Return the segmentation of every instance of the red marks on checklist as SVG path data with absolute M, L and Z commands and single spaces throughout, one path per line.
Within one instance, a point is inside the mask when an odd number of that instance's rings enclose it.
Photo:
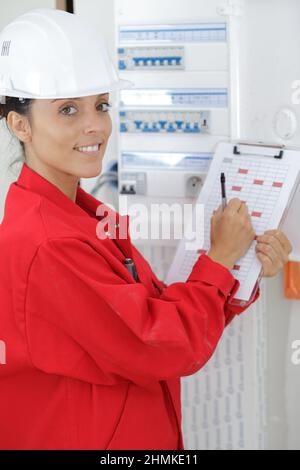
M 240 174 L 248 174 L 249 170 L 247 169 L 242 169 L 240 168 L 238 172 Z
M 252 218 L 253 217 L 261 218 L 262 217 L 262 213 L 261 212 L 253 211 L 251 214 Z
M 237 191 L 238 192 L 242 191 L 242 187 L 238 186 L 233 186 L 232 189 L 232 191 Z
M 272 186 L 278 188 L 282 188 L 283 187 L 283 183 L 281 182 L 274 182 Z
M 253 182 L 253 184 L 262 186 L 264 184 L 264 180 L 255 179 Z
M 233 268 L 233 270 L 238 271 L 242 268 L 241 267 L 240 265 L 235 265 Z

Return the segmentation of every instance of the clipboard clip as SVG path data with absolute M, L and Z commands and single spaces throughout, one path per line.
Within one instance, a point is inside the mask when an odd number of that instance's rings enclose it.
M 284 155 L 284 151 L 285 147 L 284 145 L 270 145 L 261 143 L 249 142 L 240 142 L 236 145 L 234 145 L 233 151 L 234 155 L 242 155 L 242 152 L 237 148 L 241 145 L 246 146 L 254 146 L 258 147 L 274 149 L 278 149 L 279 153 L 274 155 L 264 154 L 258 154 L 261 156 L 265 156 L 271 158 L 278 159 L 282 159 Z

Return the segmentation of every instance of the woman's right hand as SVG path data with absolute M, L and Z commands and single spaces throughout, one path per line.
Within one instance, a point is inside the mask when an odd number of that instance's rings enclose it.
M 217 209 L 211 219 L 211 247 L 207 255 L 212 259 L 230 270 L 233 268 L 237 260 L 241 258 L 247 251 L 256 237 L 252 224 L 247 205 L 238 198 L 233 198 L 227 205 L 223 212 L 221 206 Z

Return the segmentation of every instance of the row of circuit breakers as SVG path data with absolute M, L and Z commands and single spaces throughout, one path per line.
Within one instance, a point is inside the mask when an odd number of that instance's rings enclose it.
M 121 96 L 120 127 L 120 133 L 190 134 L 210 133 L 211 113 L 210 108 L 221 107 L 227 107 L 227 89 L 208 89 L 170 90 L 152 90 L 152 94 L 149 90 L 122 91 Z M 185 46 L 177 46 L 161 45 L 161 43 L 223 43 L 227 41 L 227 32 L 226 23 L 202 23 L 171 26 L 137 26 L 133 27 L 121 26 L 119 32 L 118 63 L 120 72 L 159 72 L 182 71 L 186 70 Z M 152 42 L 151 46 L 143 46 L 147 42 Z M 152 44 L 156 42 L 160 43 L 159 47 Z
M 118 66 L 123 78 L 131 80 L 136 84 L 134 88 L 121 91 L 119 102 L 119 117 L 121 138 L 121 166 L 122 170 L 120 174 L 121 194 L 146 195 L 149 182 L 158 170 L 178 171 L 192 183 L 187 185 L 185 197 L 195 197 L 197 188 L 190 176 L 207 172 L 212 159 L 211 143 L 216 135 L 228 135 L 224 125 L 224 110 L 228 109 L 228 88 L 214 87 L 217 83 L 227 85 L 227 80 L 220 79 L 220 72 L 226 70 L 227 44 L 227 25 L 223 22 L 215 23 L 208 22 L 170 25 L 127 26 L 121 25 L 119 29 L 118 48 Z M 181 152 L 165 152 L 168 145 L 167 137 L 174 136 L 190 136 L 191 140 L 184 139 L 180 146 Z M 145 135 L 142 152 L 132 148 L 133 139 L 125 136 Z M 206 146 L 201 153 L 195 149 L 201 147 L 194 138 L 203 135 L 212 139 L 206 139 Z M 217 56 L 212 61 L 211 54 L 217 49 Z M 209 85 L 197 88 L 193 85 L 200 83 Z M 154 135 L 162 138 L 153 139 L 147 140 Z
M 121 108 L 119 116 L 120 118 L 120 133 L 127 133 L 209 133 L 211 120 L 211 108 L 227 108 L 227 89 L 189 89 L 189 91 L 183 90 L 147 90 L 130 90 L 122 91 L 120 103 Z

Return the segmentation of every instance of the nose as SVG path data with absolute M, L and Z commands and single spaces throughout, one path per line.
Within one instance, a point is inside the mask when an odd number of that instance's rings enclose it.
M 84 134 L 87 135 L 99 134 L 100 131 L 104 136 L 110 135 L 111 125 L 111 120 L 108 114 L 100 113 L 96 111 L 91 111 L 86 114 L 86 117 L 84 125 Z

